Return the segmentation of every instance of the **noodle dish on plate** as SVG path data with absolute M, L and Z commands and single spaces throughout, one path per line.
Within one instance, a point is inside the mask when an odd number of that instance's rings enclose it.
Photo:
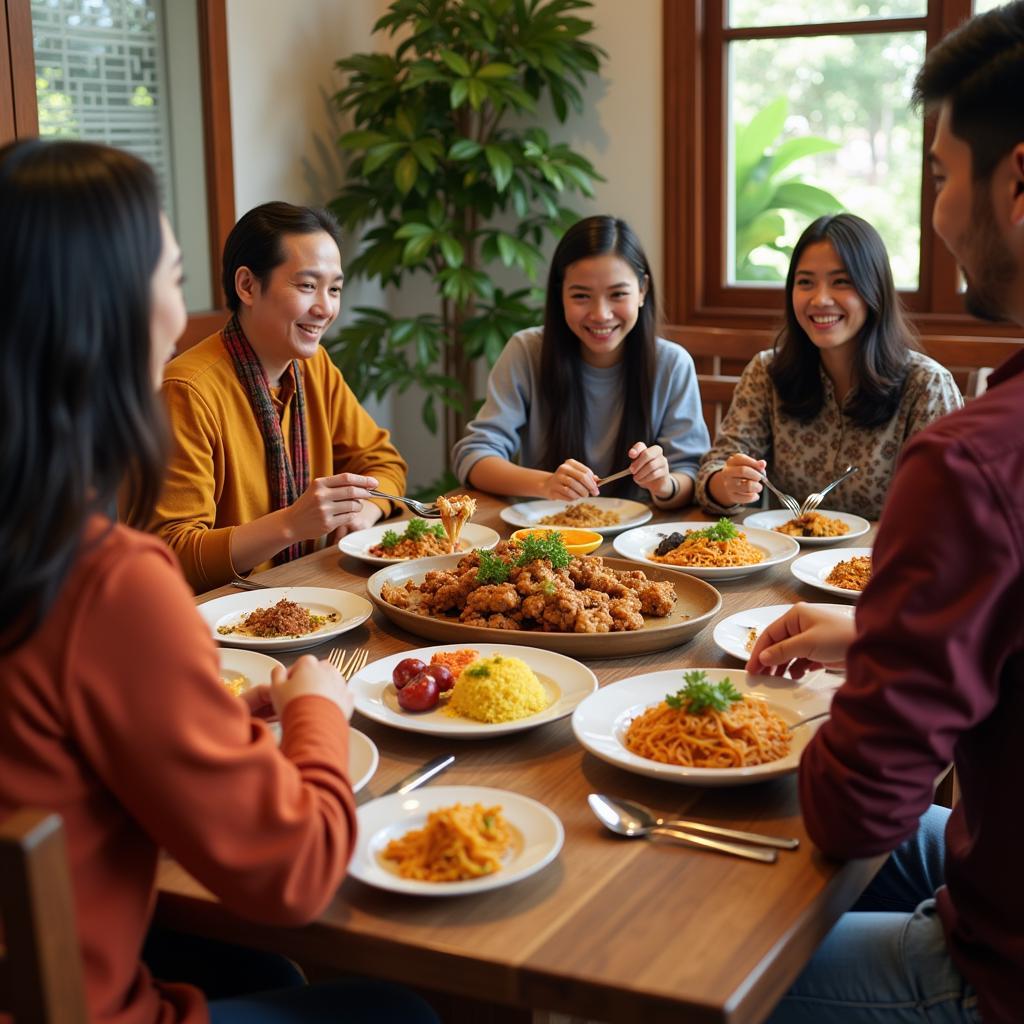
M 448 554 L 448 541 L 442 525 L 435 521 L 429 524 L 420 518 L 373 527 L 348 534 L 338 542 L 338 551 L 370 564 L 385 565 Z M 458 544 L 460 554 L 475 549 L 491 550 L 500 540 L 499 534 L 488 527 L 470 523 L 463 526 Z M 425 524 L 425 528 L 411 525 L 416 523 Z M 411 527 L 414 535 L 408 536 Z
M 369 719 L 401 730 L 451 738 L 482 739 L 527 730 L 568 716 L 598 685 L 595 673 L 579 662 L 562 654 L 539 648 L 502 644 L 461 643 L 429 647 L 400 652 L 367 665 L 349 683 L 357 712 Z M 422 710 L 407 710 L 402 697 L 411 686 L 420 687 L 420 674 L 439 664 L 446 664 L 454 676 L 450 685 Z M 524 669 L 533 679 L 525 684 L 519 681 Z M 534 700 L 534 687 L 540 699 Z
M 518 528 L 531 528 L 537 526 L 559 526 L 592 530 L 607 536 L 643 524 L 654 515 L 648 506 L 639 502 L 625 499 L 606 497 L 588 497 L 576 502 L 548 500 L 534 500 L 515 504 L 502 508 L 499 514 L 503 521 Z
M 576 738 L 588 751 L 603 760 L 633 773 L 663 780 L 701 786 L 745 785 L 797 771 L 801 752 L 819 724 L 815 722 L 792 733 L 788 727 L 827 708 L 830 695 L 820 694 L 811 699 L 789 680 L 749 675 L 741 670 L 693 668 L 665 670 L 636 676 L 601 688 L 575 710 L 572 723 Z
M 358 840 L 348 873 L 365 884 L 392 892 L 439 897 L 463 895 L 486 891 L 516 883 L 545 868 L 559 853 L 565 836 L 559 817 L 541 803 L 513 792 L 480 786 L 432 786 L 406 794 L 391 794 L 366 803 L 358 809 Z
M 817 551 L 801 556 L 791 564 L 791 573 L 802 582 L 831 594 L 852 600 L 858 599 L 870 576 L 871 560 L 871 548 L 844 547 L 825 551 Z
M 234 593 L 199 604 L 197 610 L 208 626 L 214 639 L 223 645 L 261 651 L 280 651 L 297 650 L 318 645 L 359 625 L 372 614 L 372 605 L 363 597 L 337 589 L 314 587 L 270 587 Z
M 773 530 L 793 536 L 802 547 L 816 547 L 827 546 L 857 538 L 867 533 L 871 525 L 867 519 L 845 512 L 819 509 L 797 520 L 786 510 L 771 510 L 759 511 L 746 516 L 743 522 L 744 527 Z
M 746 527 L 724 517 L 716 522 L 701 521 L 667 523 L 638 527 L 615 538 L 613 545 L 617 552 L 627 558 L 640 563 L 683 572 L 710 581 L 742 577 L 784 562 L 799 553 L 799 545 L 795 539 L 773 531 Z

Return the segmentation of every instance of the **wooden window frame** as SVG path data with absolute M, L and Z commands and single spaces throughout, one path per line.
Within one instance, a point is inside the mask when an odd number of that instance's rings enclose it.
M 726 285 L 724 277 L 725 249 L 726 214 L 725 91 L 725 53 L 729 40 L 748 38 L 808 36 L 849 31 L 849 23 L 830 23 L 751 30 L 725 28 L 726 0 L 663 0 L 664 170 L 665 227 L 663 305 L 666 322 L 681 327 L 724 327 L 757 332 L 778 327 L 783 306 L 782 290 Z M 957 289 L 957 264 L 930 227 L 934 195 L 926 165 L 922 167 L 921 218 L 921 278 L 917 292 L 900 292 L 918 330 L 925 336 L 1015 336 L 1015 327 L 983 323 L 965 313 Z M 884 31 L 924 30 L 929 49 L 971 13 L 971 0 L 929 0 L 925 17 L 890 19 L 858 25 L 856 34 Z M 926 120 L 922 155 L 923 166 L 934 135 L 934 119 Z
M 227 43 L 226 0 L 197 0 L 208 224 L 210 272 L 213 296 L 223 304 L 218 308 L 190 313 L 186 330 L 178 344 L 180 351 L 221 328 L 226 317 L 220 280 L 221 256 L 225 240 L 235 221 L 233 164 Z M 0 143 L 38 135 L 38 114 L 30 0 L 0 0 Z

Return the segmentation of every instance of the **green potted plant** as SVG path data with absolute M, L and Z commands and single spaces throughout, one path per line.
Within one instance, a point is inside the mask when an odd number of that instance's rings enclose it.
M 474 364 L 482 358 L 492 365 L 511 333 L 539 321 L 538 292 L 531 286 L 506 291 L 496 286 L 487 268 L 501 263 L 535 283 L 542 261 L 541 245 L 547 235 L 558 236 L 578 215 L 562 203 L 567 191 L 591 195 L 597 172 L 588 160 L 553 139 L 535 122 L 541 99 L 548 99 L 559 122 L 583 107 L 586 79 L 598 71 L 603 51 L 585 38 L 594 26 L 577 13 L 592 5 L 586 0 L 395 0 L 373 28 L 399 39 L 393 53 L 360 53 L 337 62 L 346 79 L 334 100 L 356 125 L 338 141 L 349 157 L 347 181 L 331 207 L 344 227 L 353 231 L 367 226 L 359 253 L 347 262 L 346 273 L 398 286 L 414 275 L 427 275 L 436 296 L 436 306 L 415 316 L 397 317 L 384 309 L 357 306 L 354 318 L 328 345 L 357 396 L 404 391 L 415 382 L 425 394 L 421 418 L 436 434 L 442 408 L 445 451 L 458 439 L 475 407 Z

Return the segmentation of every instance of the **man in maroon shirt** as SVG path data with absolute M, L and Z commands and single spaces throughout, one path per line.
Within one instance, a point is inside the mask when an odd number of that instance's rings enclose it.
M 800 794 L 808 832 L 826 855 L 849 858 L 894 852 L 855 908 L 833 929 L 770 1021 L 1024 1022 L 1024 829 L 1019 808 L 1024 790 L 1024 351 L 1012 357 L 992 375 L 987 393 L 918 434 L 905 449 L 883 514 L 873 555 L 874 574 L 858 605 L 855 627 L 800 604 L 767 629 L 753 651 L 747 669 L 801 674 L 808 667 L 846 659 L 848 680 L 835 696 L 831 717 L 807 748 L 800 767 Z M 965 272 L 967 308 L 977 315 L 1024 324 L 1024 0 L 1018 0 L 969 21 L 931 51 L 917 80 L 916 97 L 938 116 L 930 158 L 937 191 L 932 223 Z M 953 812 L 931 806 L 934 779 L 952 759 L 957 767 L 963 795 Z

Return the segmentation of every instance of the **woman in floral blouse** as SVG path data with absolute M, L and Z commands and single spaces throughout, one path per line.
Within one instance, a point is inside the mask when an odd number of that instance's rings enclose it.
M 884 244 L 875 229 L 860 217 L 844 213 L 817 219 L 803 232 L 794 251 L 787 278 L 785 322 L 773 349 L 758 353 L 745 368 L 711 450 L 703 458 L 697 480 L 697 500 L 709 512 L 732 515 L 761 496 L 760 472 L 767 471 L 776 487 L 800 500 L 854 465 L 860 468 L 831 494 L 828 507 L 878 519 L 899 452 L 906 439 L 935 419 L 962 406 L 961 395 L 949 371 L 917 350 L 915 337 L 901 310 Z

